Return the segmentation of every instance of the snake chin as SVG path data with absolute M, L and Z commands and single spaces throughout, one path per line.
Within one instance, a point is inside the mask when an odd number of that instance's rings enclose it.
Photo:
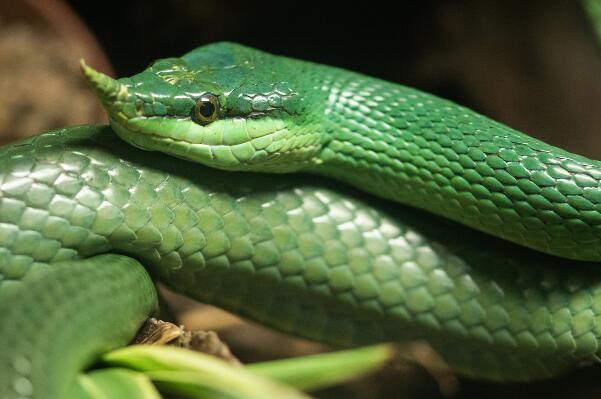
M 287 172 L 300 169 L 306 164 L 311 162 L 321 145 L 317 134 L 311 135 L 303 134 L 304 141 L 295 137 L 298 133 L 283 120 L 266 118 L 256 119 L 232 118 L 220 120 L 204 126 L 199 125 L 188 119 L 157 117 L 140 117 L 129 119 L 110 118 L 111 125 L 119 137 L 134 146 L 143 150 L 164 152 L 173 156 L 218 169 L 233 171 Z

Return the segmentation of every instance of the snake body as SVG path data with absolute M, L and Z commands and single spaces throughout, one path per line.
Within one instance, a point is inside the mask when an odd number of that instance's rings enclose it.
M 155 307 L 154 289 L 139 263 L 154 277 L 179 292 L 219 306 L 278 329 L 337 346 L 353 346 L 389 340 L 428 339 L 455 370 L 471 376 L 501 380 L 525 380 L 552 376 L 575 364 L 598 359 L 601 307 L 601 280 L 597 268 L 533 252 L 412 209 L 387 204 L 334 183 L 309 176 L 246 175 L 205 168 L 159 154 L 152 157 L 120 141 L 107 127 L 86 126 L 50 132 L 1 149 L 0 156 L 0 218 L 1 262 L 0 390 L 3 398 L 67 398 L 77 372 L 101 352 L 125 343 Z
M 124 344 L 155 308 L 156 297 L 150 276 L 191 297 L 214 304 L 280 330 L 338 346 L 354 346 L 378 342 L 427 339 L 456 371 L 474 377 L 501 380 L 528 380 L 553 376 L 576 364 L 598 361 L 601 330 L 601 277 L 595 264 L 563 259 L 524 248 L 415 209 L 389 203 L 313 175 L 326 174 L 388 199 L 424 208 L 520 244 L 582 260 L 598 260 L 597 228 L 598 163 L 546 145 L 458 106 L 423 93 L 337 69 L 273 56 L 229 43 L 203 47 L 179 59 L 159 60 L 143 73 L 117 82 L 85 66 L 83 70 L 108 111 L 116 135 L 106 126 L 85 126 L 53 131 L 0 149 L 0 360 L 0 398 L 77 398 L 73 382 L 99 353 Z M 245 174 L 234 170 L 279 172 L 308 171 L 310 175 Z M 120 139 L 140 147 L 168 153 L 149 156 Z M 217 117 L 210 113 L 207 103 L 218 105 Z M 189 160 L 218 167 L 194 166 Z

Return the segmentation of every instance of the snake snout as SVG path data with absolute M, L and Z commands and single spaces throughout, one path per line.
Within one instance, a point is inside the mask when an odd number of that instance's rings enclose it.
M 128 94 L 127 87 L 116 80 L 105 74 L 95 70 L 86 64 L 82 58 L 80 64 L 82 72 L 88 83 L 91 88 L 98 97 L 109 113 L 111 105 L 115 103 L 115 101 L 122 101 L 126 99 Z

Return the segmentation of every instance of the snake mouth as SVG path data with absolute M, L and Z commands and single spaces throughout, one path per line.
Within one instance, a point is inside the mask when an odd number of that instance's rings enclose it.
M 284 122 L 277 119 L 270 119 L 250 120 L 242 118 L 230 118 L 217 121 L 205 126 L 201 126 L 188 119 L 160 117 L 139 117 L 130 119 L 110 118 L 111 125 L 117 134 L 125 141 L 139 148 L 146 150 L 164 152 L 174 156 L 226 170 L 247 170 L 252 169 L 252 165 L 261 163 L 276 154 L 285 144 L 289 132 Z

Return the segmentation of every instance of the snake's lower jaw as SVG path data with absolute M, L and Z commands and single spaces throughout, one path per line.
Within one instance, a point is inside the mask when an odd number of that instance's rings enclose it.
M 201 126 L 188 119 L 156 117 L 142 117 L 129 119 L 118 113 L 111 117 L 111 124 L 116 133 L 125 141 L 141 149 L 162 152 L 214 168 L 231 171 L 250 171 L 284 173 L 300 169 L 305 165 L 312 162 L 320 146 L 320 135 L 317 130 L 299 133 L 290 128 L 285 121 L 277 119 L 267 119 L 252 120 L 240 118 L 224 119 L 205 126 Z
M 235 160 L 228 162 L 228 158 L 222 159 L 217 159 L 213 153 L 211 146 L 206 144 L 189 143 L 185 141 L 177 140 L 173 138 L 145 132 L 139 129 L 138 124 L 134 121 L 124 122 L 118 122 L 114 119 L 111 119 L 111 125 L 113 129 L 121 139 L 138 148 L 149 151 L 159 151 L 180 158 L 226 170 L 238 170 L 239 161 Z

